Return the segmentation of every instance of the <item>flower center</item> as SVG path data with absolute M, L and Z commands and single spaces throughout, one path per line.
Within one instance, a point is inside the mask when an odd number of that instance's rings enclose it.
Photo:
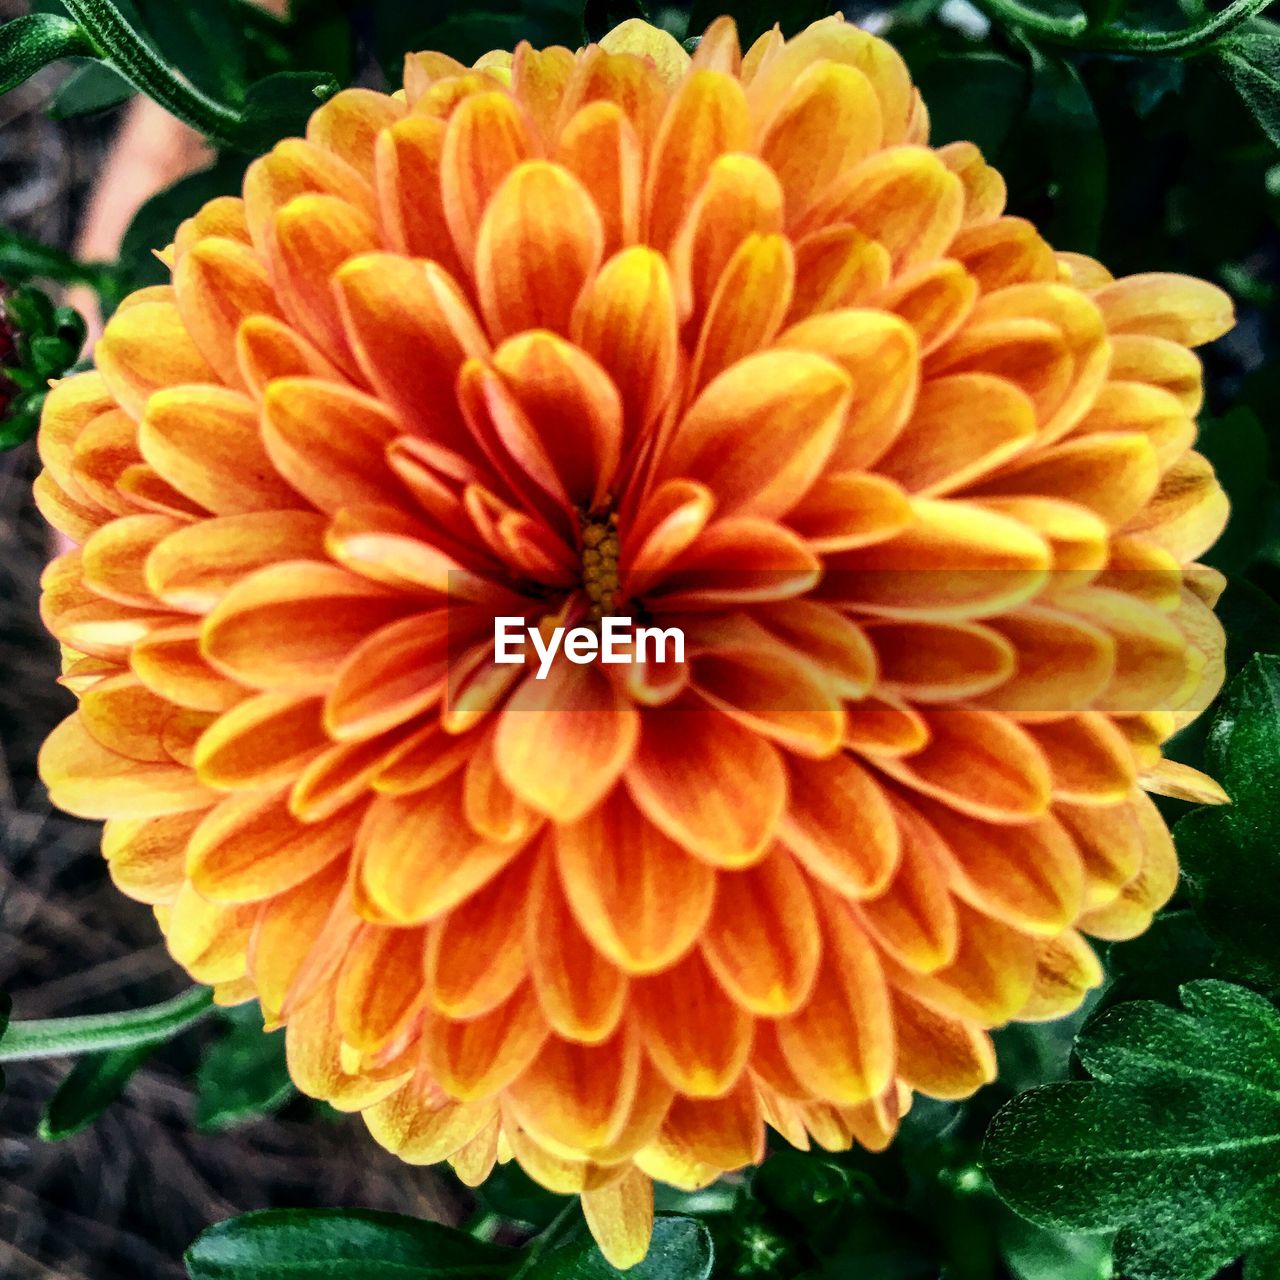
M 593 514 L 582 518 L 581 532 L 582 544 L 582 581 L 584 591 L 590 602 L 590 617 L 595 620 L 612 613 L 619 584 L 618 565 L 620 546 L 617 530 L 617 513 L 610 512 L 606 514 Z

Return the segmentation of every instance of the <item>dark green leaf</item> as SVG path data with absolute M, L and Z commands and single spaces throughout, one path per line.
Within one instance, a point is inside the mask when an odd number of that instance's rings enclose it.
M 46 1141 L 59 1141 L 75 1135 L 93 1123 L 111 1103 L 117 1100 L 137 1070 L 156 1046 L 149 1045 L 108 1051 L 80 1057 L 54 1094 L 39 1124 L 38 1135 Z
M 53 120 L 63 120 L 113 108 L 132 96 L 136 90 L 107 63 L 89 61 L 76 68 L 53 97 L 46 112 Z
M 1015 1280 L 1108 1280 L 1111 1275 L 1111 1242 L 1107 1236 L 1057 1233 L 1045 1230 L 1007 1211 L 1001 1217 L 998 1230 L 1001 1254 Z
M 1264 132 L 1273 143 L 1280 145 L 1280 34 L 1268 31 L 1251 30 L 1235 33 L 1218 43 L 1209 55 L 1218 71 L 1234 89 Z
M 477 1190 L 477 1196 L 488 1210 L 510 1220 L 527 1224 L 534 1229 L 541 1229 L 553 1221 L 566 1205 L 566 1198 L 553 1193 L 535 1183 L 520 1167 L 517 1162 L 512 1161 L 497 1167 Z
M 1268 478 L 1268 448 L 1266 435 L 1255 414 L 1247 408 L 1236 408 L 1221 418 L 1202 420 L 1197 448 L 1212 464 L 1231 501 L 1231 514 L 1226 530 L 1205 558 L 1206 562 L 1228 574 L 1242 571 L 1253 561 L 1263 540 L 1266 518 L 1275 501 L 1275 488 Z
M 169 271 L 155 257 L 155 253 L 171 243 L 178 225 L 215 197 L 239 192 L 247 161 L 242 157 L 224 156 L 210 167 L 184 178 L 148 200 L 138 211 L 124 236 L 120 254 L 120 266 L 125 278 L 125 292 L 149 285 L 169 282 Z
M 269 1034 L 263 1032 L 261 1016 L 256 1003 L 230 1011 L 226 1016 L 227 1027 L 223 1035 L 209 1047 L 198 1071 L 196 1117 L 198 1127 L 205 1131 L 226 1129 L 253 1117 L 275 1111 L 295 1094 L 285 1059 L 283 1029 Z
M 95 51 L 81 28 L 69 18 L 53 14 L 29 14 L 12 19 L 0 27 L 0 94 L 6 93 L 52 62 L 68 57 L 92 55 Z
M 1106 147 L 1090 95 L 1074 66 L 1065 57 L 1032 48 L 1032 90 L 1027 107 L 1023 132 L 1024 147 L 1036 149 L 1047 168 L 1053 214 L 1045 233 L 1058 248 L 1088 253 L 1096 249 L 1106 202 L 1107 174 Z
M 1182 992 L 1186 1013 L 1150 1001 L 1119 1005 L 1089 1026 L 1076 1041 L 1078 1054 L 1095 1081 L 1046 1085 L 1018 1096 L 997 1114 L 985 1142 L 985 1163 L 999 1193 L 1014 1209 L 1047 1229 L 1072 1232 L 1118 1231 L 1115 1270 L 1133 1280 L 1205 1280 L 1240 1255 L 1280 1237 L 1280 1014 L 1261 996 L 1229 983 L 1207 980 L 1187 984 Z
M 1280 657 L 1259 654 L 1231 684 L 1209 732 L 1206 766 L 1232 798 L 1231 806 L 1198 809 L 1177 823 L 1175 836 L 1195 908 L 1208 933 L 1219 946 L 1222 962 L 1237 977 L 1280 983 L 1280 907 L 1273 888 L 1280 880 Z
M 650 22 L 651 15 L 644 0 L 586 0 L 583 15 L 587 38 L 591 41 L 599 41 L 611 28 L 633 17 Z
M 23 235 L 5 226 L 0 226 L 0 279 L 10 284 L 19 284 L 31 280 L 42 279 L 64 284 L 75 283 L 87 283 L 97 287 L 110 270 L 103 265 L 81 263 L 68 255 Z
M 249 87 L 245 98 L 238 140 L 245 150 L 256 152 L 265 151 L 281 138 L 302 135 L 311 114 L 340 88 L 337 82 L 329 73 L 308 71 L 288 71 L 271 75 Z
M 224 101 L 239 102 L 246 87 L 247 47 L 244 22 L 237 7 L 228 0 L 201 0 L 197 3 L 176 4 L 171 0 L 134 0 L 143 26 L 163 56 L 198 87 Z
M 190 1280 L 498 1280 L 510 1274 L 520 1256 L 515 1251 L 481 1241 L 463 1232 L 434 1223 L 400 1215 L 372 1211 L 336 1210 L 271 1210 L 249 1213 L 207 1228 L 186 1253 L 185 1260 Z
M 961 140 L 974 142 L 989 159 L 999 152 L 1027 101 L 1029 80 L 1026 68 L 1008 58 L 990 52 L 939 56 L 925 61 L 916 70 L 917 85 L 929 109 L 932 141 L 935 146 Z
M 0 991 L 0 1039 L 2 1039 L 8 1026 L 11 1014 L 12 1006 L 11 998 L 7 992 Z M 4 1072 L 0 1068 L 0 1091 L 3 1091 L 5 1084 Z
M 629 1280 L 708 1280 L 713 1264 L 713 1248 L 710 1235 L 705 1226 L 695 1219 L 684 1217 L 659 1217 L 655 1219 L 651 1245 L 644 1260 L 625 1272 L 618 1271 L 604 1259 L 594 1242 L 585 1233 L 544 1255 L 522 1276 L 520 1280 L 616 1280 L 624 1275 Z

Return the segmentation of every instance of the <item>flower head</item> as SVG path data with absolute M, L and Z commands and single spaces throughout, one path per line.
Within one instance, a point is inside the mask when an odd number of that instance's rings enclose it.
M 346 91 L 248 171 L 242 198 L 214 200 L 176 233 L 171 284 L 127 299 L 97 347 L 97 370 L 59 384 L 45 410 L 38 496 L 50 520 L 83 546 L 49 568 L 43 604 L 81 706 L 50 738 L 41 763 L 55 803 L 106 822 L 103 851 L 122 890 L 153 905 L 175 958 L 227 1002 L 257 997 L 270 1024 L 286 1025 L 290 1068 L 301 1089 L 364 1115 L 377 1139 L 416 1163 L 449 1159 L 468 1182 L 512 1156 L 551 1189 L 579 1193 L 606 1254 L 625 1266 L 647 1246 L 651 1178 L 691 1188 L 762 1157 L 766 1124 L 799 1146 L 886 1145 L 913 1091 L 958 1098 L 994 1076 L 989 1027 L 1068 1011 L 1100 974 L 1085 935 L 1120 939 L 1143 929 L 1177 878 L 1170 837 L 1143 787 L 1211 795 L 1211 783 L 1161 760 L 1161 742 L 1212 698 L 1222 672 L 1214 574 L 1193 564 L 1223 526 L 1226 500 L 1193 444 L 1201 368 L 1189 349 L 1229 327 L 1230 302 L 1213 286 L 1175 276 L 1113 277 L 1004 212 L 1004 184 L 972 145 L 927 146 L 927 115 L 896 52 L 843 20 L 824 20 L 788 43 L 771 31 L 742 56 L 732 22 L 716 22 L 690 59 L 668 35 L 628 22 L 595 47 L 491 54 L 469 69 L 437 53 L 410 57 L 402 95 Z M 494 659 L 495 618 L 591 626 L 605 614 L 684 628 L 684 661 L 552 664 L 547 680 Z

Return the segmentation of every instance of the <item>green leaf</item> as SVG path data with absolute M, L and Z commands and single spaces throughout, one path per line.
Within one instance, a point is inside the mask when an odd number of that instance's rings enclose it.
M 932 143 L 938 145 L 963 140 L 975 143 L 989 160 L 998 153 L 1009 135 L 1018 116 L 1025 109 L 1029 87 L 1027 69 L 1007 57 L 985 52 L 938 56 L 923 61 L 918 68 L 914 68 L 917 85 L 929 109 Z
M 274 74 L 253 84 L 246 93 L 237 143 L 250 152 L 265 151 L 282 137 L 303 135 L 309 117 L 321 104 L 338 91 L 338 82 L 329 73 L 314 71 L 288 71 Z
M 1096 250 L 1106 203 L 1107 174 L 1106 147 L 1090 95 L 1074 66 L 1061 56 L 1032 47 L 1032 87 L 1024 122 L 1024 145 L 1036 149 L 1047 165 L 1054 213 L 1045 231 L 1052 244 L 1062 249 L 1088 253 Z
M 120 267 L 124 279 L 122 289 L 126 292 L 149 285 L 169 282 L 170 273 L 155 257 L 155 253 L 170 243 L 179 224 L 194 214 L 208 201 L 223 195 L 238 194 L 248 162 L 242 157 L 227 154 L 207 168 L 185 177 L 151 198 L 139 209 L 124 236 L 120 253 Z
M 1235 33 L 1217 44 L 1209 55 L 1216 69 L 1237 93 L 1257 123 L 1272 142 L 1280 146 L 1280 35 L 1270 31 L 1250 30 Z
M 515 1251 L 481 1241 L 461 1231 L 411 1217 L 375 1211 L 338 1209 L 330 1210 L 269 1210 L 250 1213 L 213 1225 L 200 1236 L 184 1256 L 190 1280 L 498 1280 L 510 1274 L 521 1256 Z
M 91 1125 L 109 1105 L 118 1099 L 137 1070 L 155 1048 L 152 1044 L 88 1055 L 78 1060 L 52 1097 L 38 1126 L 38 1135 L 45 1141 L 59 1141 L 73 1136 Z
M 105 1014 L 10 1022 L 0 1037 L 0 1061 L 25 1061 L 160 1044 L 183 1032 L 204 1017 L 211 1010 L 212 992 L 207 986 L 193 986 L 181 994 L 162 1003 L 136 1010 Z
M 566 1206 L 566 1197 L 552 1193 L 534 1182 L 514 1160 L 497 1167 L 477 1190 L 477 1195 L 482 1204 L 493 1213 L 539 1230 L 551 1223 Z
M 226 1012 L 227 1030 L 208 1049 L 197 1073 L 196 1122 L 201 1130 L 212 1131 L 228 1129 L 248 1119 L 273 1112 L 290 1100 L 295 1094 L 285 1059 L 283 1030 L 264 1034 L 260 1011 L 255 1003 Z
M 1175 836 L 1195 911 L 1220 950 L 1220 960 L 1233 975 L 1252 980 L 1280 983 L 1280 907 L 1274 891 L 1280 876 L 1280 657 L 1260 654 L 1232 681 L 1209 732 L 1205 766 L 1231 796 L 1232 805 L 1193 811 L 1176 825 Z
M 201 0 L 197 3 L 174 4 L 172 0 L 134 0 L 146 32 L 163 55 L 199 88 L 229 102 L 238 102 L 244 95 L 247 76 L 247 47 L 245 23 L 238 9 L 227 0 Z
M 1275 487 L 1268 477 L 1268 445 L 1266 435 L 1254 412 L 1239 406 L 1219 419 L 1201 419 L 1197 448 L 1211 463 L 1231 501 L 1231 515 L 1225 531 L 1205 558 L 1206 562 L 1228 574 L 1242 571 L 1253 561 L 1264 538 L 1267 517 L 1275 502 Z
M 62 252 L 23 235 L 0 224 L 0 279 L 10 284 L 18 284 L 37 279 L 47 280 L 63 284 L 84 283 L 99 287 L 111 271 L 105 264 L 82 263 Z
M 54 95 L 47 110 L 48 117 L 59 121 L 110 109 L 119 105 L 135 94 L 134 88 L 113 68 L 103 62 L 89 61 L 77 67 Z
M 93 55 L 95 50 L 81 27 L 67 17 L 51 14 L 29 14 L 11 20 L 0 26 L 0 94 L 6 93 L 52 62 L 68 57 Z
M 589 1236 L 584 1234 L 544 1255 L 522 1276 L 520 1280 L 612 1280 L 624 1276 L 629 1280 L 707 1280 L 711 1273 L 714 1257 L 711 1236 L 703 1224 L 694 1219 L 685 1217 L 659 1217 L 655 1219 L 651 1245 L 644 1260 L 623 1273 L 609 1264 Z
M 984 1161 L 998 1192 L 1014 1209 L 1045 1228 L 1069 1232 L 1119 1231 L 1115 1249 L 1116 1271 L 1134 1280 L 1208 1280 L 1223 1266 L 1259 1246 L 1273 1247 L 1280 1237 L 1280 1017 L 1262 996 L 1225 982 L 1206 980 L 1187 984 L 1181 992 L 1186 1013 L 1151 1001 L 1119 1005 L 1090 1025 L 1077 1040 L 1077 1052 L 1094 1081 L 1051 1084 L 1022 1093 L 998 1113 L 986 1137 Z
M 1015 1280 L 1111 1280 L 1111 1240 L 1104 1236 L 1046 1231 L 1006 1210 L 998 1225 L 1000 1252 Z

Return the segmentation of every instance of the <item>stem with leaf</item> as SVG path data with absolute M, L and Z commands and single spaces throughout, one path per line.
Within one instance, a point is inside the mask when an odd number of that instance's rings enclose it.
M 569 1202 L 534 1240 L 524 1253 L 522 1263 L 509 1280 L 522 1280 L 532 1269 L 536 1263 L 553 1243 L 560 1237 L 566 1224 L 579 1210 L 579 1202 L 576 1197 Z
M 1046 43 L 1064 45 L 1085 52 L 1105 52 L 1144 56 L 1187 56 L 1200 52 L 1240 26 L 1261 14 L 1273 0 L 1234 0 L 1222 10 L 1187 28 L 1169 32 L 1151 32 L 1110 23 L 1092 29 L 1086 16 L 1052 17 L 1019 0 L 974 0 L 978 7 L 994 20 Z
M 133 1012 L 11 1022 L 0 1039 L 0 1063 L 68 1056 L 160 1044 L 193 1026 L 212 1010 L 212 992 L 208 987 L 197 986 L 168 1001 Z
M 149 44 L 131 27 L 112 0 L 64 0 L 65 6 L 99 54 L 129 83 L 219 146 L 234 145 L 241 123 L 241 115 L 236 109 L 215 99 L 179 76 Z

